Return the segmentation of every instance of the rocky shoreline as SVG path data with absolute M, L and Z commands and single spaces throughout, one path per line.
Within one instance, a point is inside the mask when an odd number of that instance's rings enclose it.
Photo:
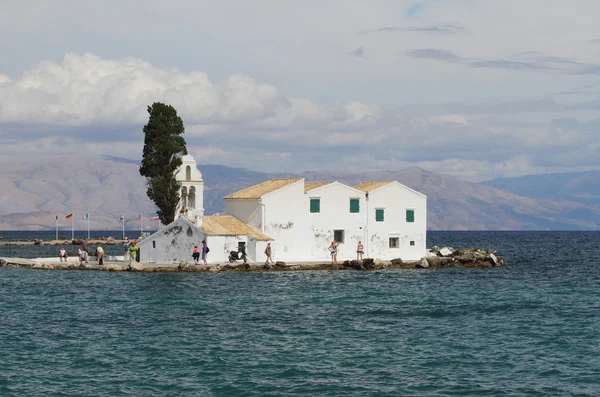
M 218 263 L 206 265 L 195 265 L 186 261 L 175 263 L 138 263 L 110 262 L 100 265 L 93 259 L 89 262 L 80 266 L 76 258 L 71 258 L 69 262 L 60 262 L 56 259 L 52 260 L 13 258 L 0 258 L 0 267 L 23 268 L 49 270 L 93 270 L 116 271 L 151 272 L 209 272 L 232 271 L 263 271 L 334 270 L 353 270 L 360 271 L 394 269 L 438 269 L 459 267 L 472 268 L 489 268 L 509 265 L 504 259 L 497 255 L 495 251 L 477 248 L 455 250 L 447 247 L 443 248 L 433 247 L 428 255 L 419 261 L 404 261 L 399 258 L 388 261 L 377 259 L 366 258 L 362 261 L 352 260 L 347 260 L 336 264 L 319 262 L 299 262 L 291 263 L 277 262 L 273 264 L 257 263 L 234 264 L 224 263 Z

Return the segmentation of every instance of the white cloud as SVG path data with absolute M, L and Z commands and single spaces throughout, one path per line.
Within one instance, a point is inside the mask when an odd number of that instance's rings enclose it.
M 143 143 L 142 128 L 148 118 L 146 107 L 154 101 L 168 102 L 177 109 L 185 124 L 189 151 L 200 157 L 199 161 L 273 171 L 294 171 L 319 168 L 365 170 L 399 168 L 413 165 L 474 180 L 495 176 L 524 174 L 547 169 L 572 169 L 598 166 L 596 138 L 598 123 L 596 114 L 600 105 L 597 101 L 560 103 L 555 100 L 538 99 L 526 101 L 482 103 L 476 102 L 402 106 L 374 104 L 361 101 L 338 101 L 321 103 L 305 98 L 288 96 L 273 85 L 239 73 L 214 82 L 205 71 L 184 72 L 174 68 L 161 68 L 139 58 L 105 59 L 93 54 L 68 53 L 61 62 L 43 61 L 11 80 L 0 75 L 0 153 L 22 154 L 43 153 L 105 154 L 139 159 Z M 575 110 L 592 116 L 585 119 L 572 115 Z

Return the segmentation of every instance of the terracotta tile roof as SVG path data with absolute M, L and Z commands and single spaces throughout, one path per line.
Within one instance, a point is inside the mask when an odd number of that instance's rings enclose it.
M 394 182 L 395 181 L 366 181 L 368 182 L 363 182 L 353 187 L 356 189 L 360 190 L 364 192 L 368 192 L 373 191 Z
M 231 236 L 248 235 L 257 240 L 264 241 L 274 240 L 266 235 L 256 230 L 249 225 L 230 215 L 214 215 L 212 216 L 203 216 L 201 229 L 208 235 L 217 236 Z
M 304 187 L 304 191 L 305 193 L 311 190 L 327 185 L 333 183 L 333 181 L 316 181 L 314 182 L 305 182 Z
M 258 199 L 264 195 L 277 190 L 291 184 L 296 182 L 302 180 L 302 178 L 286 178 L 284 179 L 271 179 L 264 182 L 247 188 L 224 197 L 224 199 Z

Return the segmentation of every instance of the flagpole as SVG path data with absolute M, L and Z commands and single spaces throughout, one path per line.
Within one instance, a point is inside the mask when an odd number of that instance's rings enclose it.
M 58 217 L 57 215 L 55 219 L 56 229 L 56 240 L 58 240 Z
M 89 213 L 86 213 L 87 217 L 88 231 L 88 241 L 90 238 L 90 224 Z
M 71 218 L 72 220 L 72 241 L 74 238 L 74 214 L 73 213 Z
M 124 225 L 124 215 L 122 218 L 122 229 L 123 233 L 122 236 L 122 240 L 126 239 L 125 238 Z
M 143 234 L 143 214 L 141 214 L 141 227 L 140 236 L 144 235 Z

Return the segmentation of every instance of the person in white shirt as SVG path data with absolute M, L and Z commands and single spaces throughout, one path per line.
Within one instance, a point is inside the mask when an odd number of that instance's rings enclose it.
M 61 262 L 63 261 L 63 257 L 66 263 L 67 260 L 67 253 L 63 246 L 60 250 L 59 253 L 59 257 Z

